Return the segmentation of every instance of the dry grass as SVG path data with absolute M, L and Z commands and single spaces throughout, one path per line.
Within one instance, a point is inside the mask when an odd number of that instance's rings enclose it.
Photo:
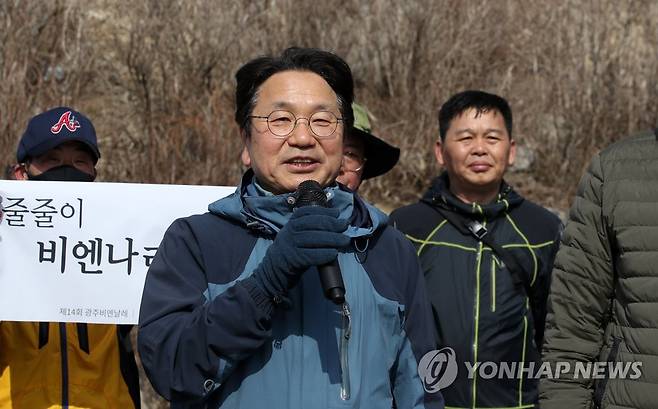
M 609 0 L 497 1 L 422 0 L 324 1 L 299 0 L 147 1 L 106 0 L 53 2 L 7 0 L 0 2 L 0 142 L 0 164 L 13 162 L 16 143 L 30 115 L 59 104 L 71 104 L 92 118 L 99 133 L 103 158 L 100 164 L 101 180 L 198 184 L 236 184 L 242 171 L 239 163 L 240 139 L 233 121 L 233 73 L 247 59 L 292 45 L 313 46 L 333 50 L 350 62 L 355 75 L 358 100 L 373 112 L 376 134 L 402 147 L 401 165 L 385 176 L 365 183 L 363 193 L 373 201 L 391 208 L 414 201 L 438 171 L 430 148 L 437 135 L 437 109 L 453 93 L 474 87 L 501 94 L 511 102 L 515 116 L 515 134 L 519 143 L 533 150 L 538 158 L 530 170 L 508 177 L 521 191 L 537 202 L 560 208 L 567 207 L 583 169 L 595 151 L 638 130 L 658 126 L 658 3 L 654 0 L 618 1 Z
M 104 157 L 100 168 L 102 180 L 205 184 L 236 184 L 242 170 L 237 159 L 241 143 L 232 119 L 233 75 L 238 66 L 253 56 L 278 51 L 289 45 L 314 46 L 333 50 L 348 60 L 355 73 L 358 99 L 373 113 L 377 134 L 403 148 L 400 165 L 387 176 L 365 183 L 363 193 L 375 202 L 391 207 L 414 200 L 437 170 L 430 148 L 437 134 L 436 111 L 443 100 L 462 89 L 479 88 L 502 94 L 510 100 L 516 117 L 517 140 L 535 152 L 538 159 L 530 171 L 509 176 L 524 193 L 543 204 L 565 208 L 588 158 L 600 148 L 635 131 L 657 125 L 658 72 L 656 68 L 658 43 L 658 4 L 651 0 L 627 2 L 599 1 L 527 1 L 467 2 L 452 0 L 400 2 L 377 0 L 369 2 L 271 0 L 257 4 L 248 1 L 146 2 L 109 1 L 21 2 L 11 0 L 0 3 L 1 76 L 0 137 L 4 147 L 0 160 L 11 163 L 13 148 L 29 116 L 56 104 L 71 104 L 91 117 L 99 130 Z
M 437 134 L 436 113 L 442 101 L 459 90 L 478 87 L 508 97 L 515 113 L 517 141 L 535 151 L 538 160 L 528 172 L 509 176 L 525 194 L 538 201 L 556 207 L 566 207 L 588 158 L 598 149 L 637 130 L 657 125 L 658 111 L 657 29 L 658 3 L 651 0 L 627 2 L 599 1 L 527 1 L 467 2 L 452 0 L 400 2 L 377 0 L 369 2 L 271 0 L 257 4 L 246 1 L 182 1 L 138 2 L 116 1 L 20 2 L 11 0 L 0 3 L 1 76 L 0 137 L 4 147 L 0 159 L 7 164 L 27 119 L 39 110 L 59 104 L 71 104 L 91 116 L 99 131 L 104 158 L 101 164 L 101 179 L 141 182 L 209 184 L 236 184 L 242 170 L 237 159 L 241 143 L 232 119 L 233 75 L 238 65 L 257 55 L 278 51 L 289 45 L 314 46 L 333 50 L 348 60 L 355 73 L 358 99 L 373 113 L 377 134 L 403 148 L 401 164 L 388 175 L 364 184 L 363 193 L 375 202 L 393 207 L 413 200 L 438 171 L 430 148 Z

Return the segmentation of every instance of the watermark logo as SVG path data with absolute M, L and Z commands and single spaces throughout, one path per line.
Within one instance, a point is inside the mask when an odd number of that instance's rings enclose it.
M 429 393 L 434 393 L 451 385 L 457 377 L 458 369 L 455 352 L 451 347 L 446 347 L 439 350 L 434 350 L 427 353 L 421 358 L 418 367 L 418 373 L 423 383 L 425 391 Z
M 548 362 L 504 362 L 483 361 L 479 362 L 462 362 L 467 372 L 467 379 L 471 380 L 476 377 L 487 380 L 492 379 L 538 379 L 542 378 L 555 379 L 559 378 L 586 379 L 639 379 L 642 375 L 642 362 L 638 361 L 630 362 L 575 362 L 559 361 L 554 363 Z M 450 346 L 441 349 L 428 352 L 421 359 L 418 366 L 418 372 L 426 392 L 435 393 L 450 386 L 455 380 L 459 371 L 459 367 L 455 351 Z
M 569 377 L 576 379 L 637 379 L 641 377 L 642 362 L 578 362 L 574 363 L 563 361 L 557 361 L 554 365 L 550 362 L 537 363 L 533 362 L 497 362 L 486 361 L 474 363 L 463 362 L 468 372 L 468 379 L 472 379 L 476 376 L 482 379 L 539 379 L 543 378 L 554 379 Z

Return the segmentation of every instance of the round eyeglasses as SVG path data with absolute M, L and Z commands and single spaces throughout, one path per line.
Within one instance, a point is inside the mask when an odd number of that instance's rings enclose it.
M 331 138 L 335 133 L 339 121 L 343 121 L 343 118 L 339 118 L 333 113 L 329 111 L 318 111 L 312 114 L 309 118 L 301 117 L 297 118 L 293 113 L 283 110 L 277 110 L 272 112 L 267 116 L 250 115 L 249 118 L 264 119 L 266 120 L 268 128 L 272 135 L 279 138 L 285 138 L 293 132 L 299 120 L 306 120 L 311 131 L 317 138 Z
M 343 155 L 342 162 L 341 166 L 343 171 L 359 172 L 364 166 L 367 159 L 362 155 L 350 150 L 344 150 Z

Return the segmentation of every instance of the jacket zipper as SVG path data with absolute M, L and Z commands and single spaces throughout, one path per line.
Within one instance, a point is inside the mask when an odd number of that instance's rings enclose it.
M 491 312 L 495 312 L 496 310 L 496 273 L 497 259 L 492 253 L 491 270 L 491 281 L 490 279 L 491 287 Z
M 60 346 L 61 366 L 61 370 L 62 404 L 62 408 L 66 409 L 69 407 L 68 384 L 68 371 L 67 340 L 66 323 L 59 323 Z
M 606 371 L 604 379 L 599 380 L 596 385 L 593 397 L 593 403 L 595 408 L 597 409 L 601 407 L 602 401 L 605 394 L 606 387 L 610 376 L 606 367 Z M 616 362 L 619 351 L 620 344 L 623 338 L 619 337 L 613 337 L 613 341 L 606 362 Z
M 476 278 L 474 312 L 474 328 L 473 347 L 473 351 L 475 374 L 472 381 L 472 408 L 476 408 L 477 392 L 477 380 L 478 358 L 478 342 L 480 298 L 480 277 L 483 253 L 483 244 L 480 240 L 478 249 L 476 271 Z
M 351 312 L 348 303 L 346 302 L 342 304 L 342 313 L 343 317 L 341 330 L 340 353 L 341 383 L 340 398 L 345 401 L 350 399 L 350 381 L 349 372 L 348 349 L 349 340 L 351 335 Z
M 479 366 L 478 361 L 478 346 L 480 301 L 480 276 L 484 253 L 483 249 L 485 244 L 482 241 L 478 240 L 479 247 L 478 248 L 476 271 L 475 305 L 474 306 L 474 318 L 475 323 L 474 328 L 474 339 L 473 346 L 474 362 L 476 374 L 473 378 L 472 385 L 472 408 L 477 407 L 477 370 Z M 481 207 L 475 203 L 473 204 L 477 206 L 478 211 L 483 214 Z M 485 217 L 483 220 L 483 226 L 487 227 L 487 221 Z

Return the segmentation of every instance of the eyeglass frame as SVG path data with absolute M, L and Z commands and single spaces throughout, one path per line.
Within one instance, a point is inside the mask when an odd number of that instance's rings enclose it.
M 343 156 L 342 165 L 343 171 L 354 172 L 358 172 L 364 169 L 367 159 L 368 158 L 362 155 L 359 155 L 349 150 L 343 152 Z M 358 156 L 362 158 L 362 161 L 360 165 L 355 169 L 348 169 L 345 165 L 345 158 L 351 156 L 348 154 L 352 154 L 352 156 Z M 347 153 L 348 155 L 345 154 Z
M 295 130 L 299 120 L 304 119 L 307 121 L 307 125 L 309 129 L 315 137 L 323 140 L 332 138 L 335 134 L 338 127 L 338 123 L 344 121 L 344 118 L 336 116 L 333 112 L 326 110 L 315 111 L 308 117 L 298 117 L 291 111 L 279 109 L 271 112 L 266 116 L 252 115 L 246 116 L 249 118 L 265 119 L 267 124 L 268 130 L 278 139 L 287 139 Z M 325 112 L 333 115 L 336 120 L 334 129 L 329 135 L 323 136 L 317 134 L 313 129 L 310 119 L 315 115 L 322 112 Z M 290 114 L 294 120 L 292 129 L 287 134 L 281 135 L 274 132 L 270 126 L 269 118 L 276 112 L 285 112 Z

